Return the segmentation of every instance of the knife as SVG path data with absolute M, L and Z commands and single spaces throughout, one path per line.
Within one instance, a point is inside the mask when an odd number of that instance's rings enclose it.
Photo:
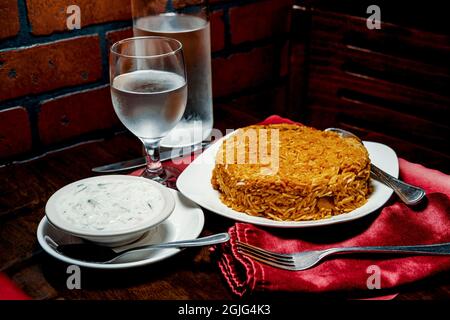
M 146 165 L 146 161 L 145 157 L 140 157 L 135 159 L 129 160 L 92 168 L 92 172 L 103 173 L 120 172 L 138 168 Z M 210 141 L 206 141 L 191 147 L 187 147 L 168 149 L 160 152 L 160 161 L 164 161 L 177 158 L 182 157 L 202 149 L 205 149 L 210 146 L 211 142 Z

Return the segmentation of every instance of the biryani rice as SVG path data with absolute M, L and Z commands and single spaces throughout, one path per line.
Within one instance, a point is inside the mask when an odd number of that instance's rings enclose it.
M 367 150 L 358 140 L 351 138 L 342 138 L 334 132 L 325 132 L 309 127 L 290 124 L 275 124 L 244 127 L 223 142 L 217 154 L 211 182 L 214 188 L 220 192 L 220 198 L 223 203 L 235 210 L 254 216 L 258 216 L 280 221 L 318 220 L 349 212 L 363 205 L 367 200 L 369 193 L 370 162 Z M 259 150 L 260 144 L 264 144 L 269 156 L 279 156 L 276 171 L 266 160 L 254 163 L 248 161 Z M 277 136 L 269 134 L 266 140 L 261 140 L 260 130 L 267 132 L 277 131 Z M 244 138 L 249 136 L 249 130 L 256 132 L 257 141 Z M 272 147 L 277 142 L 277 155 Z M 238 162 L 239 159 L 246 159 L 247 163 Z

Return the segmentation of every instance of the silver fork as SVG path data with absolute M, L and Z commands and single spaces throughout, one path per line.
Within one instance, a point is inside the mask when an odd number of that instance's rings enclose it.
M 306 270 L 318 264 L 321 260 L 330 255 L 342 253 L 388 253 L 412 255 L 450 255 L 450 243 L 435 244 L 429 245 L 399 246 L 372 246 L 350 247 L 332 248 L 321 250 L 307 251 L 289 254 L 284 254 L 268 251 L 243 242 L 236 242 L 238 251 L 243 254 L 252 258 L 258 261 L 277 268 L 294 271 Z

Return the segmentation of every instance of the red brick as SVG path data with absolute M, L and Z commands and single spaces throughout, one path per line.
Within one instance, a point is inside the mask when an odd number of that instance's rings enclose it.
M 211 25 L 211 49 L 214 53 L 214 51 L 218 51 L 224 48 L 225 39 L 224 41 L 225 28 L 223 18 L 223 12 L 222 10 L 220 11 L 213 11 L 210 17 Z
M 34 94 L 68 86 L 81 84 L 91 82 L 100 79 L 102 74 L 102 66 L 100 49 L 98 36 L 84 36 L 50 43 L 0 52 L 0 80 L 1 86 L 0 97 L 0 101 L 25 95 Z
M 272 46 L 253 48 L 251 51 L 243 53 L 237 53 L 225 58 L 219 58 L 213 59 L 212 66 L 213 91 L 215 97 L 224 96 L 240 91 L 246 88 L 252 87 L 272 79 L 273 75 L 274 61 L 274 51 Z
M 81 17 L 81 28 L 90 25 L 114 21 L 131 20 L 131 0 L 115 0 L 111 1 L 101 0 L 59 0 L 55 1 L 41 0 L 27 0 L 28 16 L 31 26 L 33 35 L 45 35 L 50 34 L 56 31 L 63 31 L 67 30 L 66 22 L 68 15 L 66 11 L 68 6 L 76 4 L 80 7 Z
M 80 136 L 81 135 L 101 130 L 117 127 L 120 123 L 115 113 L 112 105 L 109 86 L 102 86 L 102 87 L 69 94 L 42 102 L 39 114 L 38 122 L 38 126 L 41 142 L 45 145 L 49 145 Z
M 133 36 L 133 32 L 132 28 L 123 28 L 125 29 L 121 29 L 107 32 L 106 35 L 107 42 L 108 44 L 108 48 L 112 46 L 114 43 L 119 41 Z
M 30 123 L 27 111 L 22 107 L 16 107 L 0 111 L 0 158 L 3 159 L 30 151 L 32 146 Z
M 19 20 L 18 15 L 18 11 L 17 0 L 2 0 L 0 3 L 0 39 L 2 39 L 14 36 L 19 32 L 20 28 Z
M 229 12 L 230 20 L 230 24 L 231 40 L 232 44 L 237 44 L 249 41 L 254 41 L 278 35 L 288 31 L 290 20 L 290 11 L 293 0 L 270 0 L 268 1 L 263 1 L 243 6 L 230 8 Z

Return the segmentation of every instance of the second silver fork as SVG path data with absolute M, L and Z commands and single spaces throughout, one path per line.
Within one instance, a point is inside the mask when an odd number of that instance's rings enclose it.
M 237 242 L 237 248 L 239 252 L 258 261 L 272 266 L 277 268 L 294 271 L 299 271 L 308 269 L 318 264 L 321 260 L 330 255 L 342 253 L 389 253 L 409 255 L 450 255 L 450 243 L 435 244 L 427 245 L 401 246 L 374 246 L 348 247 L 332 248 L 321 250 L 307 251 L 290 254 L 284 254 L 268 251 L 243 242 Z

